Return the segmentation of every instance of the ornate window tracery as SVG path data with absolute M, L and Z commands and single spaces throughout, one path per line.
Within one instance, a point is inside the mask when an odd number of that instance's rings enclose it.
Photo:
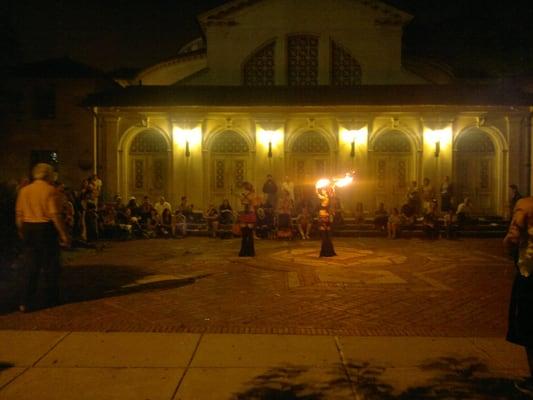
M 292 147 L 292 151 L 296 153 L 329 153 L 330 149 L 328 144 L 324 137 L 318 132 L 307 132 L 299 136 Z
M 335 42 L 331 40 L 331 84 L 334 86 L 355 86 L 361 84 L 361 68 L 358 62 L 352 57 L 350 53 Z
M 249 147 L 245 140 L 243 139 L 241 135 L 236 132 L 232 131 L 227 131 L 222 133 L 216 137 L 212 146 L 212 151 L 218 153 L 245 153 L 249 152 Z
M 275 42 L 271 42 L 254 53 L 245 63 L 243 67 L 243 82 L 245 86 L 273 86 L 275 83 L 275 64 L 274 60 L 275 48 Z
M 383 134 L 378 137 L 374 146 L 374 151 L 379 152 L 405 153 L 409 153 L 411 150 L 411 146 L 409 141 L 405 134 L 399 131 L 390 131 Z
M 167 152 L 167 144 L 165 140 L 160 133 L 152 131 L 145 131 L 138 134 L 134 139 L 130 147 L 130 153 L 144 153 Z
M 314 86 L 318 85 L 318 51 L 319 39 L 311 35 L 297 35 L 288 37 L 288 86 Z
M 469 132 L 461 137 L 457 145 L 457 150 L 462 152 L 477 153 L 494 153 L 495 151 L 494 145 L 491 139 L 485 132 L 481 131 L 473 131 Z

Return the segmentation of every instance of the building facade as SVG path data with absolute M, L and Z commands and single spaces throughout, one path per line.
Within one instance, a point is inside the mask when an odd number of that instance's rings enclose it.
M 357 183 L 339 195 L 348 210 L 360 202 L 371 212 L 382 202 L 389 208 L 404 205 L 409 183 L 429 178 L 437 192 L 445 176 L 449 176 L 454 186 L 456 203 L 469 196 L 478 215 L 506 215 L 508 206 L 508 184 L 517 184 L 523 193 L 529 193 L 531 180 L 531 96 L 515 88 L 502 85 L 458 83 L 444 66 L 402 58 L 402 30 L 412 17 L 386 4 L 372 0 L 333 0 L 324 9 L 324 2 L 316 0 L 234 0 L 198 17 L 204 36 L 183 47 L 177 57 L 141 71 L 135 79 L 121 82 L 122 88 L 91 95 L 84 103 L 94 111 L 96 139 L 94 154 L 102 171 L 107 199 L 119 193 L 122 197 L 149 195 L 153 200 L 162 195 L 175 204 L 185 194 L 198 209 L 227 198 L 237 208 L 242 181 L 251 181 L 259 192 L 268 173 L 280 184 L 287 175 L 294 181 L 298 199 L 308 195 L 317 179 L 356 170 Z

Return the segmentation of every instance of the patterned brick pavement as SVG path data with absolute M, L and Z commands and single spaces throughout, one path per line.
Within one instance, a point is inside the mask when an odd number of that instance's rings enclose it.
M 236 258 L 240 240 L 220 240 L 204 238 L 188 238 L 183 240 L 153 240 L 110 243 L 102 252 L 87 250 L 67 253 L 64 280 L 66 305 L 25 314 L 7 310 L 0 314 L 0 329 L 38 329 L 42 330 L 196 332 L 315 334 L 406 336 L 501 336 L 505 334 L 507 309 L 514 267 L 504 254 L 500 239 L 467 239 L 459 241 L 428 241 L 413 239 L 392 241 L 381 238 L 335 238 L 338 258 L 318 259 L 319 241 L 256 241 L 257 258 Z

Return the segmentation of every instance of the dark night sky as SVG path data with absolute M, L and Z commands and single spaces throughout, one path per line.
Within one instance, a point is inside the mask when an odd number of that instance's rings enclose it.
M 144 67 L 173 56 L 183 44 L 199 35 L 200 31 L 195 18 L 198 13 L 223 3 L 225 0 L 153 0 L 149 1 L 107 0 L 82 1 L 78 0 L 5 0 L 0 7 L 2 11 L 2 24 L 0 28 L 0 44 L 5 50 L 2 55 L 2 64 L 40 60 L 46 58 L 67 56 L 107 71 L 123 67 Z M 415 18 L 405 30 L 404 43 L 408 53 L 434 57 L 445 60 L 457 70 L 469 72 L 480 70 L 485 70 L 495 74 L 532 71 L 533 63 L 533 7 L 530 0 L 489 1 L 473 0 L 387 0 L 387 2 L 413 14 Z M 324 0 L 325 7 L 329 1 Z

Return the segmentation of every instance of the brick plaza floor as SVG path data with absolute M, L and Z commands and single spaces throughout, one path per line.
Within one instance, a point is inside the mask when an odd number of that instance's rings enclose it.
M 335 238 L 334 242 L 338 257 L 318 259 L 320 241 L 256 241 L 257 256 L 253 258 L 237 258 L 240 241 L 190 237 L 182 240 L 145 240 L 107 243 L 103 251 L 81 250 L 66 252 L 63 278 L 65 305 L 24 314 L 14 311 L 12 303 L 0 313 L 0 329 L 33 330 L 225 333 L 271 333 L 312 335 L 399 336 L 436 336 L 501 337 L 505 335 L 508 302 L 514 273 L 512 262 L 506 256 L 500 239 L 467 239 L 455 241 L 410 239 L 390 240 L 382 238 Z

